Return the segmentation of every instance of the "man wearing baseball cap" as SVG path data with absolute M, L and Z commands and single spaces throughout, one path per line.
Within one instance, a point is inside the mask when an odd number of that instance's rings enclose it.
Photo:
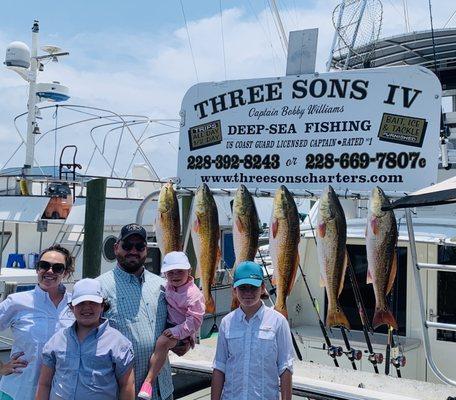
M 155 347 L 157 339 L 166 328 L 167 314 L 167 306 L 164 293 L 161 287 L 165 283 L 164 279 L 146 270 L 144 266 L 147 255 L 147 231 L 140 225 L 134 223 L 123 226 L 114 249 L 117 260 L 117 266 L 110 271 L 101 275 L 97 278 L 101 284 L 103 295 L 112 307 L 103 314 L 109 319 L 112 326 L 117 329 L 132 342 L 135 359 L 134 367 L 135 379 L 135 393 L 138 394 L 149 369 L 149 359 Z M 154 389 L 153 400 L 167 400 L 172 398 L 173 388 L 170 363 L 168 359 L 158 375 Z M 180 348 L 175 347 L 172 351 L 179 355 L 183 355 L 190 347 L 189 343 Z
M 131 342 L 118 331 L 110 326 L 108 320 L 101 318 L 102 313 L 105 306 L 100 283 L 94 279 L 82 279 L 75 284 L 70 307 L 75 316 L 76 320 L 72 326 L 59 331 L 44 345 L 41 374 L 39 379 L 36 399 L 88 399 L 113 400 L 118 398 L 123 400 L 132 399 L 134 394 L 133 350 Z
M 220 326 L 215 357 L 213 365 L 211 400 L 278 400 L 280 395 L 282 400 L 291 400 L 292 392 L 293 349 L 290 329 L 287 320 L 278 312 L 264 305 L 260 298 L 262 293 L 265 289 L 262 266 L 252 261 L 244 261 L 237 265 L 234 273 L 233 284 L 233 290 L 240 303 L 239 307 L 223 318 Z M 280 379 L 280 389 L 278 383 Z

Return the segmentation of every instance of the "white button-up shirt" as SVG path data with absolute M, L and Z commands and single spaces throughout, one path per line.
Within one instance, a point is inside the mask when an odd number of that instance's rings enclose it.
M 279 313 L 270 308 L 263 305 L 248 322 L 241 308 L 235 310 L 223 318 L 220 326 L 213 368 L 219 370 L 225 374 L 225 380 L 222 395 L 222 400 L 275 400 L 279 399 L 279 377 L 287 368 L 291 373 L 294 356 L 291 335 L 287 320 Z
M 2 377 L 0 383 L 0 390 L 15 399 L 28 400 L 34 400 L 40 371 L 42 350 L 44 345 L 56 331 L 67 326 L 71 326 L 75 318 L 68 306 L 72 296 L 66 292 L 62 300 L 57 307 L 53 303 L 49 297 L 48 293 L 44 291 L 37 285 L 34 290 L 10 294 L 0 305 L 0 331 L 10 327 L 14 338 L 11 354 L 21 351 L 25 353 L 21 358 L 26 360 L 30 363 L 23 369 L 21 374 L 15 373 Z

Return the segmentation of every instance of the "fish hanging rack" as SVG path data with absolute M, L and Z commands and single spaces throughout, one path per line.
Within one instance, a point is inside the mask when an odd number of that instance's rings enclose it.
M 153 201 L 156 201 L 160 193 L 160 189 L 152 192 L 144 198 L 138 209 L 135 222 L 141 226 L 147 205 Z M 196 187 L 179 187 L 179 178 L 174 178 L 170 180 L 162 183 L 173 182 L 177 187 L 175 193 L 181 197 L 190 196 L 192 198 L 189 210 L 193 210 L 193 204 L 194 196 L 198 188 Z M 341 199 L 362 200 L 368 200 L 370 192 L 352 191 L 347 189 L 345 190 L 335 190 L 335 192 Z M 302 198 L 312 200 L 318 200 L 323 190 L 310 191 L 303 189 L 305 190 L 294 191 L 290 191 L 291 195 L 296 198 Z M 249 189 L 250 193 L 255 197 L 262 198 L 274 198 L 274 190 L 266 190 L 257 188 L 253 190 Z M 210 189 L 212 194 L 215 196 L 224 196 L 233 197 L 238 188 L 229 188 L 227 189 Z M 184 235 L 183 249 L 186 250 L 188 245 L 191 229 L 191 222 L 190 224 L 191 213 L 189 213 L 189 219 L 186 224 L 187 228 Z M 390 198 L 399 198 L 408 194 L 403 192 L 384 192 Z

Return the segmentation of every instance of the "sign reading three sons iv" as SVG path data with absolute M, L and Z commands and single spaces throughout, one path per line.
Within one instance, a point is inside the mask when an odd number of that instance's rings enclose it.
M 393 68 L 371 69 L 264 79 L 227 81 L 220 83 L 201 83 L 190 88 L 183 99 L 178 161 L 178 174 L 182 186 L 198 186 L 204 181 L 210 188 L 235 188 L 242 183 L 250 188 L 274 189 L 282 184 L 293 190 L 319 190 L 330 184 L 336 189 L 367 191 L 377 185 L 388 191 L 412 191 L 437 182 L 441 97 L 441 87 L 436 75 L 423 67 L 397 67 Z

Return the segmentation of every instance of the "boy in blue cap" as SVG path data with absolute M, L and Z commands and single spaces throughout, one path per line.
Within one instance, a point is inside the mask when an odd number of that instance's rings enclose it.
M 237 267 L 234 274 L 233 289 L 240 303 L 239 307 L 223 318 L 220 327 L 215 358 L 213 365 L 211 400 L 278 400 L 280 392 L 281 400 L 291 400 L 292 390 L 293 349 L 290 329 L 287 321 L 280 313 L 264 305 L 260 297 L 265 288 L 261 266 L 251 261 L 243 261 Z

